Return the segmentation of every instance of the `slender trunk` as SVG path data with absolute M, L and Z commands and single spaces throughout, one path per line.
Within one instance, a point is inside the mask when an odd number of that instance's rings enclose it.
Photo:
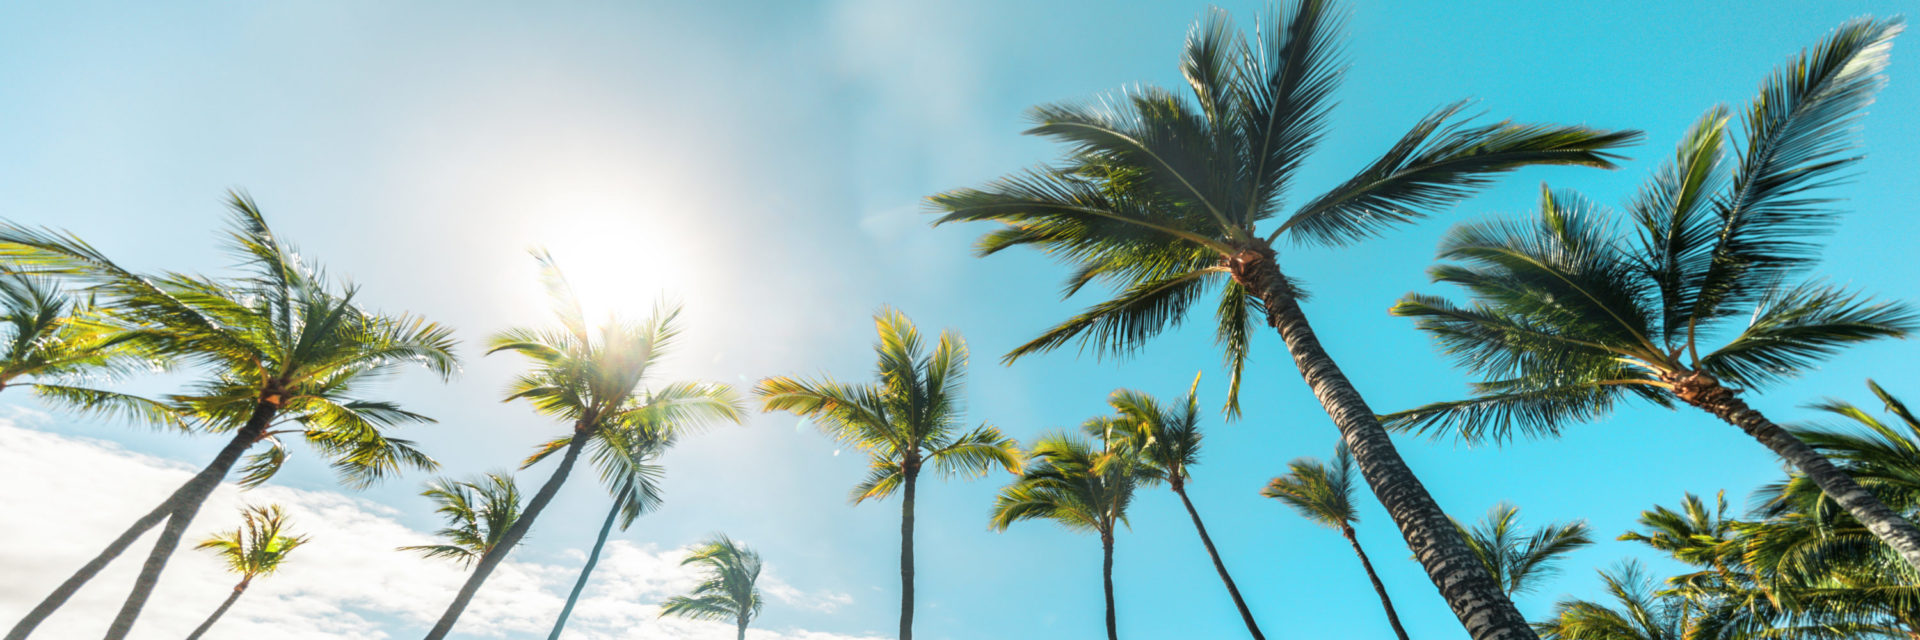
M 184 492 L 184 488 L 178 489 L 159 506 L 139 519 L 100 553 L 59 586 L 12 628 L 4 640 L 24 640 L 46 619 L 76 593 L 87 582 L 96 575 L 128 548 L 142 535 L 160 524 L 174 508 L 176 498 Z
M 1113 559 L 1114 539 L 1110 532 L 1103 531 L 1100 536 L 1103 547 L 1103 583 L 1105 599 L 1105 620 L 1108 640 L 1117 640 L 1117 626 L 1113 582 Z
M 746 616 L 742 615 L 737 620 L 737 640 L 746 640 L 746 635 L 748 627 L 749 621 Z
M 549 640 L 558 640 L 571 613 L 590 578 L 623 505 L 622 500 L 616 499 L 606 518 L 583 568 L 549 636 Z
M 915 576 L 913 542 L 915 518 L 915 494 L 918 467 L 915 461 L 910 461 L 903 468 L 904 478 L 902 511 L 900 572 L 902 584 L 902 596 L 899 629 L 899 640 L 911 640 L 914 608 L 914 580 Z
M 220 606 L 198 627 L 188 636 L 185 640 L 199 640 L 215 623 L 219 619 L 229 610 L 246 589 L 251 579 L 251 575 L 242 580 Z
M 1887 506 L 1824 456 L 1744 402 L 1735 393 L 1708 374 L 1694 372 L 1668 379 L 1674 386 L 1675 395 L 1689 404 L 1713 414 L 1757 440 L 1803 473 L 1877 537 L 1895 550 L 1910 567 L 1920 570 L 1920 529 Z
M 131 630 L 144 605 L 158 585 L 159 579 L 173 552 L 177 550 L 188 528 L 200 508 L 248 448 L 258 442 L 278 412 L 278 402 L 260 401 L 247 422 L 207 467 L 193 477 L 168 501 L 174 504 L 166 524 L 137 577 L 133 590 L 112 623 L 106 635 L 106 640 L 123 640 Z
M 1181 483 L 1172 483 L 1172 488 L 1180 498 L 1191 518 L 1202 542 L 1251 635 L 1256 640 L 1264 640 L 1264 636 L 1261 632 L 1209 536 L 1200 517 Z
M 1369 559 L 1359 543 L 1351 526 L 1342 526 L 1342 534 L 1350 543 L 1362 563 L 1364 569 L 1383 605 L 1388 620 L 1399 640 L 1408 640 L 1408 636 L 1397 616 L 1396 611 L 1386 590 Z
M 459 617 L 491 573 L 504 559 L 524 536 L 538 515 L 552 499 L 563 484 L 579 456 L 581 450 L 593 434 L 590 430 L 577 429 L 574 436 L 555 471 L 530 501 L 519 518 L 504 534 L 494 548 L 482 557 L 447 609 L 426 636 L 424 640 L 440 640 L 446 637 Z
M 1371 409 L 1321 345 L 1267 247 L 1240 252 L 1227 261 L 1234 278 L 1262 301 L 1269 321 L 1286 344 L 1301 375 L 1341 433 L 1370 489 L 1387 511 L 1420 564 L 1473 640 L 1537 640 L 1538 636 L 1467 545 L 1453 523 L 1405 463 Z

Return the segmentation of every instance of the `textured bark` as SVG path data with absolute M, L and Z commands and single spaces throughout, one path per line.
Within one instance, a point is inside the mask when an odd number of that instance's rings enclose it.
M 911 640 L 914 608 L 914 579 L 915 575 L 913 537 L 915 525 L 915 495 L 918 466 L 918 461 L 910 458 L 902 469 L 904 477 L 902 514 L 900 571 L 902 584 L 902 596 L 899 629 L 899 640 Z
M 1349 541 L 1360 560 L 1367 575 L 1373 587 L 1381 600 L 1388 620 L 1399 640 L 1409 640 L 1408 635 L 1402 626 L 1386 589 L 1357 539 L 1354 530 L 1349 526 L 1342 526 L 1342 534 Z
M 1877 537 L 1894 549 L 1911 568 L 1920 569 L 1920 529 L 1891 509 L 1820 453 L 1746 404 L 1736 393 L 1703 371 L 1667 377 L 1666 381 L 1674 385 L 1674 394 L 1686 403 L 1711 413 L 1757 440 L 1803 473 Z
M 1105 620 L 1108 640 L 1117 640 L 1117 621 L 1115 607 L 1113 580 L 1113 557 L 1114 541 L 1112 533 L 1104 531 L 1100 533 L 1103 547 L 1103 582 L 1105 601 Z
M 197 640 L 203 636 L 233 605 L 246 589 L 251 579 L 250 576 L 243 579 L 232 591 L 222 604 L 200 625 L 188 636 L 185 640 Z
M 1209 536 L 1196 509 L 1185 491 L 1183 483 L 1176 481 L 1171 483 L 1171 487 L 1180 498 L 1191 518 L 1202 542 L 1252 637 L 1256 640 L 1264 640 L 1264 636 L 1261 632 Z
M 497 567 L 525 535 L 538 515 L 551 501 L 565 481 L 586 442 L 594 435 L 593 430 L 576 428 L 574 436 L 555 471 L 530 501 L 518 520 L 510 527 L 493 549 L 483 556 L 450 605 L 426 636 L 425 640 L 440 640 L 445 638 L 492 571 Z
M 173 553 L 177 550 L 196 513 L 249 447 L 258 442 L 278 412 L 278 402 L 257 402 L 255 410 L 246 423 L 208 466 L 187 482 L 169 501 L 173 506 L 169 513 L 167 522 L 135 581 L 134 589 L 113 621 L 106 635 L 106 640 L 123 640 L 131 630 L 144 605 L 158 584 L 160 576 Z
M 24 640 L 46 619 L 76 593 L 87 582 L 96 575 L 128 548 L 142 535 L 160 524 L 174 508 L 177 497 L 184 492 L 184 488 L 178 489 L 151 512 L 143 516 L 111 543 L 99 554 L 61 584 L 12 628 L 4 640 Z
M 1404 462 L 1373 411 L 1320 344 L 1268 247 L 1260 247 L 1239 252 L 1225 262 L 1235 279 L 1262 301 L 1270 325 L 1281 335 L 1306 383 L 1334 422 L 1373 494 L 1382 503 L 1416 558 L 1473 640 L 1537 640 L 1538 636 L 1467 545 L 1452 522 Z
M 590 578 L 623 505 L 621 500 L 616 499 L 599 531 L 598 537 L 572 590 L 549 636 L 549 640 L 558 640 L 570 615 Z

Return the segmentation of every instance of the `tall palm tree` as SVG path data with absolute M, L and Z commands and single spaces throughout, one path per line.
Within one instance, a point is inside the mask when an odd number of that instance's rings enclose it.
M 1265 639 L 1223 562 L 1186 490 L 1186 484 L 1190 479 L 1190 467 L 1198 462 L 1202 439 L 1199 423 L 1197 388 L 1200 379 L 1197 375 L 1187 394 L 1176 407 L 1164 407 L 1153 397 L 1136 391 L 1118 390 L 1111 395 L 1108 402 L 1118 413 L 1117 426 L 1126 427 L 1115 434 L 1125 446 L 1136 450 L 1157 481 L 1165 482 L 1180 499 L 1190 517 L 1209 556 L 1251 635 L 1256 640 Z
M 228 435 L 228 441 L 212 461 L 60 586 L 9 632 L 8 640 L 22 639 L 145 531 L 166 522 L 125 603 L 109 627 L 108 640 L 125 638 L 201 505 L 248 451 L 264 442 L 269 448 L 248 457 L 240 484 L 253 487 L 270 479 L 291 455 L 279 436 L 298 436 L 330 463 L 345 485 L 360 489 L 410 468 L 430 471 L 438 465 L 409 441 L 388 436 L 387 431 L 408 423 L 433 422 L 390 401 L 357 398 L 360 388 L 410 364 L 422 365 L 446 380 L 458 370 L 450 329 L 411 315 L 378 313 L 355 304 L 357 287 L 333 281 L 273 234 L 253 200 L 234 192 L 228 248 L 247 272 L 241 277 L 217 279 L 178 273 L 144 276 L 125 269 L 82 240 L 67 233 L 0 223 L 0 256 L 23 266 L 62 273 L 85 286 L 85 291 L 129 329 L 128 346 L 200 365 L 209 376 L 194 392 L 170 397 L 199 431 Z
M 657 509 L 663 500 L 660 484 L 665 469 L 656 460 L 675 442 L 678 433 L 688 427 L 673 425 L 641 425 L 637 428 L 623 425 L 606 431 L 590 446 L 594 449 L 590 455 L 613 498 L 612 504 L 584 565 L 550 633 L 549 640 L 558 640 L 592 573 L 616 523 L 623 532 L 641 515 Z M 564 450 L 570 442 L 571 435 L 550 442 L 527 461 L 525 466 L 531 466 L 554 452 Z
M 1817 189 L 1837 180 L 1858 160 L 1853 130 L 1883 81 L 1891 39 L 1903 28 L 1898 20 L 1852 20 L 1768 78 L 1745 114 L 1744 149 L 1726 160 L 1728 111 L 1716 106 L 1694 125 L 1670 160 L 1628 206 L 1634 233 L 1616 233 L 1609 216 L 1573 193 L 1544 192 L 1538 222 L 1466 224 L 1451 231 L 1440 248 L 1441 258 L 1458 262 L 1433 268 L 1434 279 L 1466 287 L 1475 303 L 1463 307 L 1434 296 L 1410 295 L 1393 312 L 1412 317 L 1464 366 L 1485 377 L 1470 400 L 1437 403 L 1388 417 L 1400 428 L 1455 434 L 1470 441 L 1504 439 L 1513 431 L 1555 436 L 1569 423 L 1597 418 L 1631 396 L 1669 407 L 1676 401 L 1708 412 L 1759 441 L 1806 475 L 1916 567 L 1920 567 L 1920 531 L 1799 438 L 1744 402 L 1742 393 L 1794 375 L 1852 343 L 1907 335 L 1920 321 L 1910 306 L 1871 299 L 1818 281 L 1786 285 L 1813 265 L 1819 246 L 1808 238 L 1830 226 L 1837 214 Z
M 652 425 L 691 425 L 713 420 L 742 421 L 745 412 L 731 387 L 718 383 L 676 382 L 649 389 L 645 384 L 652 365 L 670 349 L 679 331 L 674 325 L 678 309 L 659 308 L 644 322 L 635 323 L 614 317 L 599 328 L 597 337 L 588 329 L 580 303 L 550 255 L 535 252 L 559 329 L 508 329 L 489 338 L 490 353 L 514 352 L 533 360 L 534 368 L 510 384 L 506 401 L 526 400 L 540 413 L 569 423 L 571 433 L 542 447 L 529 463 L 559 452 L 561 459 L 550 477 L 531 498 L 520 517 L 502 535 L 495 548 L 480 557 L 468 579 L 426 637 L 431 640 L 444 639 L 491 572 L 504 560 L 563 485 L 582 452 L 592 445 L 598 453 L 620 449 L 612 439 Z
M 1637 139 L 1638 133 L 1504 122 L 1475 126 L 1458 117 L 1465 104 L 1442 107 L 1419 121 L 1382 156 L 1322 196 L 1287 199 L 1288 188 L 1328 122 L 1331 94 L 1344 74 L 1336 37 L 1343 20 L 1326 0 L 1297 0 L 1254 43 L 1243 37 L 1221 10 L 1212 12 L 1192 29 L 1180 65 L 1194 99 L 1148 86 L 1093 104 L 1047 105 L 1031 111 L 1037 126 L 1027 132 L 1067 144 L 1064 162 L 1011 176 L 981 188 L 951 191 L 930 198 L 942 222 L 995 221 L 1007 225 L 980 240 L 982 255 L 1029 244 L 1075 267 L 1065 291 L 1070 296 L 1095 280 L 1114 286 L 1119 293 L 1010 352 L 1009 360 L 1078 342 L 1102 351 L 1126 355 L 1180 320 L 1209 289 L 1220 291 L 1216 334 L 1230 364 L 1228 411 L 1237 415 L 1238 389 L 1256 321 L 1276 329 L 1303 377 L 1350 446 L 1362 473 L 1463 625 L 1475 640 L 1533 638 L 1530 626 L 1477 563 L 1443 511 L 1404 463 L 1361 395 L 1321 345 L 1300 306 L 1301 286 L 1282 271 L 1275 246 L 1280 241 L 1341 247 L 1438 211 L 1475 193 L 1500 174 L 1529 165 L 1613 166 L 1609 151 Z M 1286 201 L 1299 204 L 1283 217 Z
M 420 552 L 424 557 L 451 559 L 468 568 L 498 547 L 505 534 L 522 516 L 522 495 L 512 475 L 503 473 L 491 473 L 477 479 L 465 481 L 441 478 L 430 483 L 422 494 L 439 506 L 435 509 L 447 522 L 447 526 L 435 533 L 446 542 L 440 544 L 405 546 L 398 550 Z
M 0 350 L 0 389 L 25 386 L 43 399 L 70 409 L 176 427 L 185 427 L 177 411 L 164 403 L 133 395 L 110 391 L 83 384 L 90 378 L 116 378 L 135 370 L 160 365 L 159 354 L 139 352 L 129 341 L 135 335 L 122 330 L 101 310 L 77 300 L 49 276 L 23 273 L 0 273 Z
M 1127 523 L 1127 510 L 1139 485 L 1153 479 L 1153 472 L 1135 452 L 1124 448 L 1114 449 L 1105 441 L 1098 448 L 1089 438 L 1060 433 L 1043 434 L 1028 453 L 1028 462 L 1019 478 L 999 493 L 990 520 L 990 527 L 1003 532 L 1015 521 L 1049 519 L 1073 531 L 1090 531 L 1099 535 L 1102 546 L 1107 638 L 1117 640 L 1117 621 L 1112 580 L 1114 537 L 1117 526 Z M 1096 418 L 1085 425 L 1087 432 L 1097 435 L 1111 432 L 1114 426 L 1111 418 Z
M 1666 591 L 1656 591 L 1653 581 L 1637 562 L 1628 561 L 1613 571 L 1600 570 L 1600 575 L 1616 605 L 1573 599 L 1562 600 L 1547 620 L 1537 625 L 1540 635 L 1548 640 L 1707 640 L 1695 632 L 1700 614 L 1697 606 L 1683 595 Z
M 1536 589 L 1539 581 L 1556 573 L 1559 557 L 1592 544 L 1590 527 L 1583 521 L 1547 525 L 1531 532 L 1522 531 L 1518 521 L 1518 507 L 1503 503 L 1493 507 L 1482 520 L 1471 526 L 1461 525 L 1462 532 L 1482 563 L 1499 581 L 1502 589 L 1512 597 Z
M 242 575 L 241 579 L 224 602 L 198 627 L 188 636 L 187 640 L 197 640 L 226 612 L 230 609 L 255 577 L 269 575 L 278 570 L 292 551 L 308 541 L 308 536 L 286 536 L 286 516 L 277 504 L 264 507 L 248 507 L 242 510 L 243 521 L 240 528 L 210 537 L 197 545 L 195 549 L 213 549 L 226 560 L 230 571 Z
M 809 419 L 829 436 L 870 456 L 871 472 L 850 494 L 853 504 L 885 498 L 898 491 L 902 494 L 901 547 L 900 567 L 902 590 L 899 639 L 911 640 L 914 608 L 914 532 L 917 478 L 929 466 L 944 475 L 983 474 L 996 467 L 1015 472 L 1022 466 L 1016 442 L 986 423 L 962 432 L 964 381 L 968 357 L 967 345 L 957 333 L 943 330 L 930 353 L 913 322 L 897 310 L 883 309 L 874 317 L 877 331 L 875 383 L 846 384 L 825 376 L 815 378 L 775 377 L 762 380 L 755 389 L 766 411 L 788 411 Z
M 747 629 L 752 619 L 758 616 L 764 603 L 756 585 L 763 565 L 759 554 L 723 535 L 717 535 L 694 548 L 681 565 L 700 564 L 705 569 L 706 579 L 688 594 L 671 597 L 663 605 L 659 615 L 663 617 L 671 615 L 690 619 L 734 622 L 737 626 L 737 640 L 745 640 Z
M 1291 507 L 1308 520 L 1339 530 L 1353 548 L 1383 605 L 1388 621 L 1399 640 L 1408 640 L 1408 635 L 1402 626 L 1389 596 L 1357 538 L 1353 526 L 1358 520 L 1357 510 L 1353 502 L 1353 457 L 1344 445 L 1337 446 L 1332 466 L 1311 458 L 1300 458 L 1289 463 L 1289 473 L 1272 479 L 1261 492 L 1263 496 L 1276 499 Z

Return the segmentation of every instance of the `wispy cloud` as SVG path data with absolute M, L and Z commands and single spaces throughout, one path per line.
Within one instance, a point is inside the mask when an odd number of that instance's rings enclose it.
M 394 548 L 427 542 L 430 536 L 400 524 L 393 509 L 339 493 L 270 487 L 244 492 L 226 484 L 217 491 L 193 526 L 192 537 L 235 525 L 240 504 L 278 503 L 286 507 L 296 527 L 313 538 L 280 573 L 257 582 L 208 637 L 289 640 L 377 639 L 409 636 L 433 621 L 465 577 L 457 565 L 422 559 Z M 8 575 L 0 584 L 0 622 L 11 623 L 128 524 L 190 475 L 182 463 L 130 452 L 110 444 L 35 431 L 0 418 L 0 483 L 18 489 L 9 499 L 9 525 L 0 528 L 0 564 Z M 685 551 L 610 541 L 590 589 L 576 609 L 568 636 L 588 640 L 655 638 L 696 640 L 732 638 L 733 631 L 725 624 L 658 618 L 658 602 L 697 583 L 696 569 L 679 565 Z M 578 565 L 512 561 L 502 564 L 461 620 L 461 634 L 470 637 L 524 637 L 545 633 L 577 574 Z M 185 636 L 226 594 L 235 580 L 211 554 L 184 550 L 175 556 L 137 631 L 137 639 Z M 85 588 L 36 635 L 45 639 L 98 635 L 123 597 L 150 536 Z M 852 601 L 846 594 L 809 592 L 770 576 L 762 590 L 783 605 L 828 611 Z M 752 632 L 753 640 L 860 640 L 853 636 L 805 630 Z

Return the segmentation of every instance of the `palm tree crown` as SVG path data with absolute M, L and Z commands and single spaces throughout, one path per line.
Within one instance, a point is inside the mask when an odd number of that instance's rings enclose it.
M 1574 599 L 1560 601 L 1547 621 L 1535 625 L 1545 640 L 1690 640 L 1700 637 L 1694 631 L 1694 621 L 1698 616 L 1697 607 L 1683 595 L 1656 589 L 1654 582 L 1638 563 L 1629 561 L 1613 571 L 1599 572 L 1608 594 L 1617 605 Z
M 1359 520 L 1353 497 L 1353 465 L 1351 453 L 1343 446 L 1337 447 L 1331 466 L 1313 458 L 1297 459 L 1289 463 L 1287 474 L 1275 478 L 1261 491 L 1261 495 L 1278 500 L 1292 508 L 1302 516 L 1321 525 L 1344 531 Z
M 1518 522 L 1519 508 L 1503 503 L 1493 507 L 1482 520 L 1470 526 L 1462 525 L 1462 531 L 1470 546 L 1508 594 L 1517 595 L 1537 589 L 1540 581 L 1558 572 L 1557 563 L 1562 556 L 1592 544 L 1591 530 L 1584 521 L 1547 525 L 1531 532 L 1524 531 Z
M 201 550 L 215 550 L 227 563 L 230 571 L 242 575 L 244 580 L 250 580 L 254 577 L 271 574 L 278 570 L 291 552 L 308 541 L 309 537 L 286 535 L 286 517 L 279 504 L 264 507 L 254 506 L 242 510 L 243 524 L 237 529 L 210 537 L 197 544 L 195 548 Z
M 693 548 L 681 565 L 701 564 L 706 578 L 688 594 L 671 597 L 663 603 L 659 616 L 676 616 L 692 619 L 731 622 L 738 624 L 742 638 L 747 624 L 761 612 L 764 602 L 755 584 L 762 571 L 762 560 L 758 553 L 724 535 L 717 535 Z
M 444 544 L 405 546 L 399 550 L 420 552 L 424 557 L 453 559 L 466 568 L 498 547 L 506 531 L 520 519 L 523 500 L 516 482 L 510 474 L 492 473 L 475 480 L 455 480 L 444 478 L 433 481 L 422 494 L 438 505 L 436 509 L 449 524 L 434 534 L 445 540 Z
M 150 369 L 164 362 L 160 354 L 144 353 L 129 343 L 132 336 L 114 323 L 106 311 L 77 300 L 50 276 L 23 273 L 0 274 L 0 350 L 0 389 L 25 385 L 42 398 L 74 410 L 173 426 L 184 426 L 177 411 L 163 403 L 141 397 L 84 386 L 87 379 L 114 379 L 140 369 Z

